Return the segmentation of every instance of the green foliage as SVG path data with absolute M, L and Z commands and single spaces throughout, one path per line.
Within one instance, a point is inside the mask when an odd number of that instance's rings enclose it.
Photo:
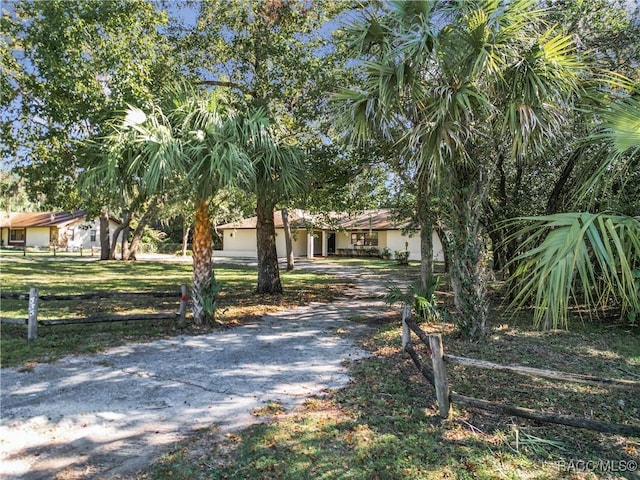
M 154 253 L 158 251 L 159 247 L 167 236 L 163 231 L 158 230 L 145 226 L 141 237 L 139 246 L 139 250 L 145 253 Z
M 404 159 L 405 169 L 412 172 L 418 186 L 416 193 L 416 210 L 422 231 L 432 231 L 435 211 L 432 206 L 434 191 L 442 201 L 438 219 L 461 248 L 450 258 L 453 268 L 452 284 L 459 315 L 472 326 L 467 330 L 474 336 L 483 336 L 486 322 L 487 251 L 481 216 L 499 165 L 507 161 L 518 164 L 543 151 L 557 131 L 561 129 L 580 89 L 581 64 L 572 37 L 546 22 L 545 13 L 531 1 L 497 2 L 422 2 L 385 2 L 362 11 L 361 18 L 348 28 L 353 47 L 360 55 L 361 76 L 353 88 L 341 90 L 336 97 L 342 107 L 341 125 L 355 143 L 364 144 L 380 136 L 396 140 L 396 155 Z M 423 259 L 424 271 L 428 269 L 430 259 Z
M 325 101 L 324 94 L 332 89 L 336 81 L 344 75 L 336 58 L 335 46 L 329 44 L 329 35 L 321 28 L 347 5 L 321 0 L 314 3 L 311 9 L 306 1 L 296 0 L 285 2 L 256 2 L 244 0 L 235 2 L 217 1 L 201 3 L 197 26 L 183 37 L 182 47 L 185 52 L 185 67 L 212 84 L 224 84 L 242 92 L 254 105 L 266 108 L 300 142 L 312 127 L 311 120 L 317 120 Z
M 234 105 L 234 97 L 223 90 L 202 93 L 183 83 L 165 92 L 166 96 L 153 102 L 149 108 L 129 107 L 123 117 L 114 118 L 106 134 L 95 142 L 94 161 L 84 175 L 88 187 L 94 189 L 109 181 L 111 188 L 135 187 L 142 190 L 148 195 L 163 193 L 174 193 L 190 198 L 210 199 L 223 188 L 232 185 L 246 185 L 253 175 L 249 147 L 260 151 L 271 147 L 267 121 L 262 110 L 240 112 Z M 131 185 L 130 178 L 136 179 L 137 186 Z
M 627 314 L 627 318 L 632 325 L 637 325 L 640 314 L 640 308 L 636 307 L 631 307 Z M 638 297 L 637 300 L 637 305 L 640 305 L 640 270 L 636 269 L 632 273 Z
M 438 306 L 436 296 L 436 292 L 440 284 L 440 277 L 436 276 L 427 288 L 423 288 L 420 282 L 415 282 L 404 291 L 397 285 L 391 282 L 387 284 L 387 292 L 384 297 L 384 301 L 389 305 L 400 304 L 407 305 L 411 305 L 414 317 L 421 319 L 428 322 L 441 321 L 446 317 L 446 311 Z
M 2 69 L 2 94 L 0 98 L 6 113 L 2 118 L 2 145 L 9 147 L 2 156 L 13 158 L 20 174 L 27 181 L 29 194 L 35 196 L 42 194 L 48 206 L 71 208 L 85 205 L 91 200 L 98 202 L 104 199 L 81 197 L 77 190 L 76 177 L 83 164 L 78 152 L 79 141 L 101 132 L 107 119 L 127 105 L 143 103 L 166 82 L 175 77 L 172 49 L 160 32 L 168 18 L 151 3 L 140 0 L 72 0 L 56 0 L 46 1 L 28 0 L 12 3 L 12 9 L 0 18 L 3 34 L 2 54 L 10 68 Z
M 523 307 L 531 299 L 535 304 L 534 319 L 537 325 L 556 328 L 568 326 L 568 308 L 571 299 L 582 299 L 592 312 L 609 304 L 612 299 L 620 304 L 623 311 L 636 312 L 640 309 L 640 302 L 636 269 L 640 261 L 640 221 L 633 218 L 600 214 L 578 213 L 567 213 L 548 216 L 519 219 L 530 222 L 529 226 L 520 230 L 517 234 L 527 236 L 521 247 L 526 251 L 514 260 L 518 265 L 515 277 L 513 306 Z
M 218 301 L 219 295 L 222 289 L 222 284 L 216 280 L 215 273 L 213 270 L 211 273 L 211 281 L 201 292 L 203 307 L 206 317 L 209 318 L 215 319 L 215 314 L 218 307 Z
M 515 274 L 517 294 L 512 305 L 522 306 L 531 299 L 535 305 L 535 322 L 548 327 L 566 326 L 568 305 L 577 298 L 585 303 L 592 314 L 612 300 L 633 321 L 639 308 L 638 287 L 633 275 L 640 262 L 640 224 L 638 218 L 600 213 L 567 213 L 550 216 L 520 219 L 525 223 L 514 235 L 527 240 L 520 246 L 527 249 L 513 261 L 519 267 Z M 583 199 L 588 196 L 593 187 L 614 173 L 629 171 L 633 174 L 637 171 L 637 158 L 640 141 L 640 103 L 636 97 L 624 95 L 622 99 L 599 112 L 603 120 L 601 129 L 586 138 L 585 142 L 600 144 L 604 147 L 581 191 Z M 609 78 L 610 84 L 622 94 L 635 83 L 622 77 Z
M 392 155 L 389 149 L 377 142 L 363 147 L 343 145 L 333 138 L 333 143 L 328 145 L 323 144 L 312 147 L 308 154 L 308 164 L 310 185 L 306 192 L 298 197 L 300 202 L 306 209 L 321 213 L 326 212 L 360 212 L 368 209 L 387 208 L 393 194 L 389 180 L 391 175 L 389 163 Z
M 339 142 L 342 132 L 336 130 L 327 101 L 327 94 L 337 89 L 351 73 L 347 65 L 349 57 L 343 42 L 331 38 L 340 14 L 351 7 L 348 3 L 323 0 L 313 2 L 312 8 L 305 0 L 281 2 L 256 2 L 243 0 L 235 2 L 215 1 L 202 3 L 196 28 L 183 33 L 181 45 L 185 52 L 186 68 L 201 77 L 204 83 L 216 86 L 225 86 L 243 94 L 250 108 L 262 107 L 280 127 L 279 140 L 304 152 L 303 162 L 290 159 L 284 165 L 256 158 L 257 178 L 253 190 L 260 198 L 269 196 L 268 202 L 320 212 L 357 210 L 377 206 L 386 195 L 383 183 L 384 177 L 371 153 L 344 148 Z M 286 188 L 283 182 L 294 183 Z
M 409 261 L 410 251 L 406 250 L 396 250 L 394 253 L 394 258 L 396 262 L 400 265 L 408 265 Z
M 580 44 L 589 57 L 589 61 L 598 69 L 605 71 L 615 71 L 631 76 L 636 74 L 636 66 L 640 58 L 640 46 L 637 41 L 640 34 L 640 24 L 637 20 L 640 6 L 624 0 L 544 0 L 548 7 L 550 20 L 566 26 L 571 34 L 577 37 Z
M 257 123 L 247 123 L 255 132 L 247 132 L 252 142 L 245 142 L 245 148 L 252 162 L 252 176 L 246 189 L 256 194 L 258 270 L 258 293 L 281 293 L 272 214 L 277 205 L 288 206 L 294 201 L 305 197 L 311 179 L 304 156 L 308 156 L 326 138 L 324 133 L 326 92 L 334 87 L 343 74 L 340 65 L 336 65 L 336 54 L 329 45 L 329 35 L 321 29 L 329 19 L 346 6 L 323 0 L 313 2 L 313 8 L 304 0 L 258 2 L 243 0 L 238 2 L 215 1 L 200 3 L 197 26 L 186 34 L 181 45 L 187 55 L 186 68 L 195 72 L 207 84 L 232 89 L 243 100 L 242 111 L 260 111 L 265 120 L 264 125 L 271 124 L 269 135 L 255 135 L 262 126 Z M 270 145 L 262 145 L 264 139 Z
M 15 174 L 10 173 L 0 168 L 0 210 L 13 212 L 28 211 L 38 211 L 39 204 L 30 201 L 24 180 Z

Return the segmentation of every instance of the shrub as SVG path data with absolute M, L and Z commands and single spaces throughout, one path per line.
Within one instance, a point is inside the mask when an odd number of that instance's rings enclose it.
M 396 261 L 399 265 L 408 265 L 409 263 L 409 258 L 410 252 L 407 250 L 396 250 L 394 253 L 394 257 Z
M 413 283 L 404 293 L 398 286 L 393 283 L 387 284 L 387 292 L 384 298 L 385 303 L 391 305 L 398 303 L 406 304 L 412 306 L 413 315 L 417 318 L 427 321 L 443 320 L 446 311 L 442 310 L 437 303 L 435 294 L 440 282 L 440 277 L 438 275 L 426 289 L 421 288 L 420 282 Z

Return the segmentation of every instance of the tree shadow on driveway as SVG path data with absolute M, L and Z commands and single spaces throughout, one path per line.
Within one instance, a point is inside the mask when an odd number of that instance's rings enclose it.
M 144 344 L 134 344 L 113 348 L 98 355 L 65 357 L 54 364 L 37 364 L 32 370 L 3 369 L 0 435 L 0 478 L 42 479 L 61 478 L 127 478 L 118 476 L 144 467 L 175 443 L 194 430 L 216 424 L 224 431 L 236 431 L 258 421 L 251 411 L 275 400 L 288 407 L 329 389 L 341 387 L 349 381 L 343 361 L 362 357 L 367 354 L 357 347 L 353 337 L 363 326 L 347 320 L 365 307 L 370 311 L 373 302 L 344 301 L 331 305 L 316 304 L 266 316 L 260 322 L 197 337 L 177 337 Z

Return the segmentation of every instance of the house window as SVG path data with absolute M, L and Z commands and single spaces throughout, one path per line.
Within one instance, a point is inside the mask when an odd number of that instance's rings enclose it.
M 26 238 L 26 229 L 22 228 L 19 228 L 15 229 L 10 229 L 9 234 L 9 244 L 25 244 Z
M 75 240 L 75 230 L 74 228 L 70 228 L 69 230 L 68 228 L 68 240 L 73 241 Z
M 90 240 L 91 242 L 95 242 L 96 240 L 96 234 L 97 234 L 96 230 L 93 230 L 93 228 L 90 232 Z
M 363 232 L 359 233 L 351 233 L 351 244 L 357 247 L 374 246 L 378 247 L 378 232 Z

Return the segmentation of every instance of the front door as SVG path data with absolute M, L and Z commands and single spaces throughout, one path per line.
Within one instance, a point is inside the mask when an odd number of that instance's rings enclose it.
M 329 232 L 328 235 L 327 241 L 328 245 L 328 250 L 327 250 L 329 255 L 335 255 L 336 251 L 336 237 L 335 232 Z

